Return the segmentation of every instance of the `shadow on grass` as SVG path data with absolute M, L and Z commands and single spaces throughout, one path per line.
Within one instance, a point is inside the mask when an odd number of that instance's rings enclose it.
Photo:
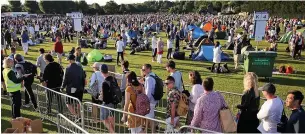
M 286 85 L 290 86 L 305 87 L 305 83 L 304 80 L 297 79 L 293 79 L 286 77 L 273 77 L 271 82 L 276 84 L 283 85 L 288 86 Z
M 10 100 L 7 98 L 2 97 L 1 102 L 3 106 L 2 107 L 1 108 L 1 117 L 2 115 L 1 122 L 1 131 L 3 132 L 6 128 L 10 128 L 11 126 L 10 120 L 11 120 L 11 109 L 3 108 L 4 105 L 5 106 L 9 106 L 7 107 L 11 108 L 10 104 Z M 36 113 L 33 114 L 33 111 L 34 112 L 32 108 L 21 108 L 21 116 L 24 117 L 34 120 L 37 119 L 41 119 L 40 114 Z M 52 123 L 46 120 L 44 120 L 43 123 L 44 132 L 46 132 L 50 131 L 55 132 L 57 131 L 57 127 L 56 124 L 52 124 Z M 7 120 L 3 119 L 6 118 L 4 117 L 9 118 L 9 120 Z M 32 114 L 28 114 L 28 113 L 32 113 Z

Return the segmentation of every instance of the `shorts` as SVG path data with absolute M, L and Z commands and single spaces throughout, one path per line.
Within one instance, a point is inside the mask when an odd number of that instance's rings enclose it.
M 156 57 L 157 52 L 157 48 L 156 48 L 152 50 L 154 51 L 153 52 L 152 57 Z
M 57 53 L 56 52 L 57 58 L 61 59 L 62 55 L 63 54 Z
M 174 122 L 173 127 L 176 127 L 177 123 L 179 120 L 179 116 L 178 116 L 174 118 Z M 170 117 L 165 120 L 165 121 L 167 124 L 171 124 L 171 117 Z
M 150 102 L 150 110 L 149 114 L 148 114 L 144 116 L 150 118 L 154 119 L 155 115 L 154 111 L 155 109 L 155 105 L 157 104 L 151 104 Z
M 142 127 L 140 125 L 139 127 L 133 128 L 129 128 L 129 129 L 131 132 L 131 134 L 136 134 L 141 132 L 142 131 Z
M 112 114 L 111 110 L 101 107 L 100 110 L 101 110 L 100 113 L 100 120 L 106 120 L 108 117 L 113 116 L 113 112 Z M 102 106 L 109 107 L 110 108 L 114 108 L 114 105 L 111 103 L 107 104 L 102 104 Z
M 67 93 L 67 95 L 77 98 L 80 102 L 82 102 L 83 96 L 83 92 L 78 92 L 74 93 Z M 73 104 L 73 101 L 75 103 L 74 99 L 72 102 L 72 99 L 68 98 L 66 98 L 67 105 L 68 104 Z

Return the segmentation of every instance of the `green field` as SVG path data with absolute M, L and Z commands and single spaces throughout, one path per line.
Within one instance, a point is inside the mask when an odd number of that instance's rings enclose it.
M 190 81 L 188 79 L 188 72 L 195 70 L 199 71 L 203 79 L 207 77 L 213 77 L 215 85 L 215 90 L 227 91 L 237 93 L 242 93 L 243 89 L 243 71 L 234 72 L 227 74 L 219 74 L 211 73 L 209 70 L 205 69 L 213 64 L 210 62 L 202 62 L 187 60 L 175 60 L 177 70 L 182 71 L 183 73 L 183 79 L 185 83 L 189 85 Z M 295 74 L 285 75 L 273 75 L 271 81 L 275 84 L 277 89 L 277 93 L 282 99 L 286 99 L 286 93 L 290 90 L 299 90 L 305 93 L 305 60 L 293 60 L 285 50 L 288 44 L 284 44 L 278 43 L 278 55 L 275 63 L 275 67 L 279 67 L 281 65 L 290 65 L 296 70 Z M 170 74 L 166 72 L 165 67 L 166 60 L 166 53 L 164 53 L 163 58 L 163 63 L 159 64 L 155 62 L 151 62 L 151 52 L 149 51 L 139 52 L 134 55 L 129 55 L 130 51 L 128 47 L 124 58 L 130 62 L 130 70 L 135 71 L 139 76 L 141 67 L 145 63 L 150 63 L 153 67 L 153 72 L 154 72 L 163 79 L 164 79 Z M 3 132 L 6 128 L 11 127 L 10 123 L 11 115 L 10 110 L 11 112 L 9 97 L 2 97 L 1 102 L 2 117 L 1 122 L 1 132 Z M 25 55 L 25 59 L 35 63 L 37 58 L 39 55 L 38 48 L 43 48 L 47 51 L 52 51 L 54 42 L 47 42 L 42 44 L 30 47 L 29 55 Z M 114 61 L 106 64 L 116 65 L 116 50 L 114 47 L 114 40 L 108 40 L 108 49 L 99 51 L 103 54 L 112 54 Z M 23 108 L 21 112 L 23 117 L 27 117 L 32 119 L 36 119 L 40 118 L 38 113 L 33 111 L 33 109 L 25 109 Z M 52 125 L 52 123 L 44 122 L 44 132 L 52 133 L 57 131 L 56 129 L 56 125 Z M 270 46 L 270 43 L 263 41 L 257 44 L 252 40 L 251 43 L 261 49 Z M 76 43 L 63 43 L 65 53 L 71 50 L 71 48 L 76 46 Z M 87 79 L 91 77 L 92 70 L 90 66 L 94 63 L 90 63 L 84 68 L 87 73 Z M 228 62 L 229 68 L 233 71 L 233 61 Z M 262 78 L 259 83 L 261 87 L 266 81 Z M 117 65 L 116 72 L 122 72 L 121 67 Z M 66 58 L 63 58 L 63 66 L 66 67 L 68 62 L 64 60 Z M 90 47 L 89 49 L 82 49 L 82 51 L 87 53 L 91 51 Z M 85 100 L 91 100 L 88 94 L 84 96 Z M 164 33 L 161 33 L 161 38 L 162 36 L 164 42 L 166 42 Z M 229 51 L 225 50 L 226 53 L 232 55 L 232 51 L 230 49 Z M 222 45 L 225 44 L 226 40 L 219 40 Z M 23 53 L 20 47 L 17 52 L 23 55 Z M 187 58 L 190 53 L 187 50 L 186 54 Z

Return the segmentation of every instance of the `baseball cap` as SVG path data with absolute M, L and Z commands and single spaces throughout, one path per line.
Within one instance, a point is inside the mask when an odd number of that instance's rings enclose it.
M 258 89 L 258 90 L 265 91 L 268 93 L 270 93 L 274 94 L 276 91 L 276 90 L 275 86 L 271 83 L 268 83 L 263 86 L 259 88 Z
M 72 55 L 70 55 L 66 58 L 69 60 L 75 60 L 75 56 L 71 54 Z
M 99 69 L 101 65 L 99 64 L 101 63 L 95 62 L 94 63 L 91 67 L 98 68 Z
M 107 73 L 108 71 L 108 66 L 106 64 L 102 64 L 100 67 L 100 71 L 103 73 Z

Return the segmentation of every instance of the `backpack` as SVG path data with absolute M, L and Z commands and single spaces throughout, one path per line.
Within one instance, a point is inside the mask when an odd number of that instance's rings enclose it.
M 90 95 L 91 93 L 91 96 L 97 100 L 98 98 L 97 97 L 99 96 L 99 92 L 98 81 L 96 73 L 94 73 L 95 77 L 95 79 L 93 85 L 89 86 L 88 90 L 87 91 Z
M 150 110 L 150 103 L 149 99 L 146 94 L 142 93 L 138 93 L 133 89 L 134 92 L 136 92 L 136 103 L 134 109 L 135 107 L 135 114 L 141 115 L 144 116 L 148 114 L 149 114 Z
M 38 75 L 37 74 L 37 66 L 31 63 L 31 62 L 26 61 L 23 63 L 17 63 L 20 64 L 23 66 L 23 70 L 24 74 L 32 74 L 32 76 Z
M 180 116 L 186 116 L 186 115 L 188 112 L 189 107 L 188 106 L 188 98 L 186 94 L 182 93 L 180 95 L 180 99 L 178 105 L 177 114 Z
M 150 75 L 151 77 L 155 79 L 155 89 L 153 94 L 152 95 L 155 100 L 161 100 L 163 96 L 163 92 L 164 94 L 163 89 L 164 85 L 162 79 L 161 80 L 158 76 L 154 76 Z
M 109 85 L 112 96 L 112 102 L 115 106 L 116 105 L 122 101 L 122 93 L 119 86 L 118 85 L 117 81 L 114 77 L 110 76 L 112 80 L 109 81 L 109 79 L 107 76 L 108 80 L 106 79 L 105 78 L 105 83 L 106 81 Z

